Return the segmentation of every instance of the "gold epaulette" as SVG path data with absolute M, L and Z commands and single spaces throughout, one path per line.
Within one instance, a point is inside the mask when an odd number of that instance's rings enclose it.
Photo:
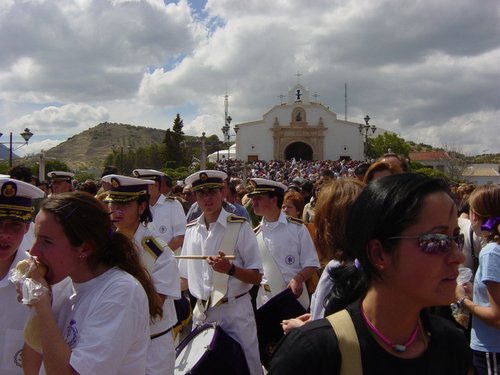
M 304 222 L 300 219 L 289 216 L 287 216 L 287 218 L 288 222 L 293 223 L 299 225 L 304 224 Z
M 253 227 L 253 230 L 256 235 L 260 230 L 261 228 L 261 224 L 257 225 L 254 229 Z
M 141 243 L 143 247 L 155 260 L 163 253 L 164 249 L 164 247 L 162 247 L 161 242 L 157 239 L 153 237 L 144 237 L 141 242 Z
M 195 225 L 196 225 L 197 221 L 197 219 L 195 219 L 190 222 L 186 224 L 186 227 L 191 227 Z
M 246 218 L 241 216 L 233 215 L 231 215 L 227 217 L 227 222 L 230 223 L 242 223 L 246 221 Z

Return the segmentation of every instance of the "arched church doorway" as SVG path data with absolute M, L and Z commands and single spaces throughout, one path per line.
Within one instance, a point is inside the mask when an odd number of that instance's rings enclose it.
M 312 147 L 307 144 L 303 142 L 295 142 L 286 147 L 285 152 L 285 159 L 288 160 L 294 158 L 297 160 L 301 159 L 306 160 L 312 161 L 313 152 Z

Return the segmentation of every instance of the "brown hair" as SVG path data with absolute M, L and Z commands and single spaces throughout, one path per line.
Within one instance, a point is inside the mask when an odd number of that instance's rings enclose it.
M 344 253 L 346 247 L 345 236 L 347 213 L 348 209 L 354 202 L 365 186 L 363 182 L 353 178 L 346 178 L 335 180 L 323 186 L 316 205 L 314 222 L 316 229 L 314 240 L 317 251 L 322 257 L 330 260 L 335 259 L 341 261 L 347 260 Z
M 301 218 L 302 216 L 303 209 L 305 204 L 303 196 L 299 193 L 295 191 L 288 191 L 285 195 L 283 201 L 283 202 L 290 201 L 295 207 L 297 211 L 299 216 L 297 217 Z
M 500 217 L 500 185 L 496 184 L 486 185 L 480 186 L 474 189 L 469 198 L 470 207 L 480 218 L 483 223 L 488 219 Z M 489 242 L 495 242 L 500 243 L 500 220 L 498 220 L 494 226 L 490 234 L 483 236 Z
M 379 161 L 372 164 L 370 166 L 367 170 L 364 177 L 363 182 L 366 184 L 372 181 L 373 179 L 374 174 L 377 172 L 383 171 L 387 171 L 391 174 L 402 173 L 402 169 L 398 166 L 397 165 Z
M 76 191 L 54 195 L 42 202 L 40 209 L 53 214 L 62 228 L 70 243 L 74 246 L 78 246 L 87 241 L 93 246 L 94 250 L 87 259 L 90 268 L 94 268 L 101 264 L 110 267 L 118 267 L 135 277 L 142 285 L 148 297 L 150 316 L 152 320 L 157 317 L 162 317 L 163 313 L 160 299 L 155 289 L 150 275 L 143 266 L 138 253 L 130 239 L 121 233 L 113 231 L 111 219 L 106 206 L 100 200 L 85 192 Z

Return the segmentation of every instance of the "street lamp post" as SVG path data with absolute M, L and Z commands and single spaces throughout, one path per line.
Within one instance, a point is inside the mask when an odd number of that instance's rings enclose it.
M 365 160 L 367 159 L 368 155 L 368 134 L 371 129 L 373 135 L 377 129 L 375 125 L 370 125 L 369 123 L 370 117 L 367 115 L 364 117 L 365 125 L 361 124 L 359 124 L 359 131 L 362 136 L 364 136 L 363 151 Z
M 29 140 L 33 135 L 33 133 L 27 128 L 26 127 L 22 133 L 20 133 L 20 134 L 24 140 L 24 142 L 13 142 L 12 136 L 12 132 L 10 132 L 9 145 L 8 152 L 9 150 L 9 167 L 12 168 L 13 152 L 23 146 L 27 145 L 29 141 Z M 13 144 L 19 144 L 19 146 L 15 148 L 13 148 Z M 0 137 L 4 134 L 0 132 Z M 2 143 L 0 144 L 4 145 L 6 144 Z
M 224 141 L 227 142 L 228 153 L 227 156 L 227 160 L 229 160 L 230 156 L 230 147 L 231 145 L 230 140 L 232 135 L 231 134 L 231 129 L 230 124 L 232 120 L 231 116 L 227 116 L 225 122 L 225 123 L 221 130 L 222 130 L 224 137 Z M 237 134 L 239 130 L 239 127 L 240 126 L 236 125 L 232 128 L 234 129 L 234 135 L 236 141 Z

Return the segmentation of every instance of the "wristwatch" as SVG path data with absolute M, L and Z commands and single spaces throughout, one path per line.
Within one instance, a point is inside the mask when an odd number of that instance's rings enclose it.
M 234 263 L 231 263 L 231 266 L 227 272 L 227 275 L 231 276 L 235 274 L 236 270 L 236 265 L 235 267 Z

